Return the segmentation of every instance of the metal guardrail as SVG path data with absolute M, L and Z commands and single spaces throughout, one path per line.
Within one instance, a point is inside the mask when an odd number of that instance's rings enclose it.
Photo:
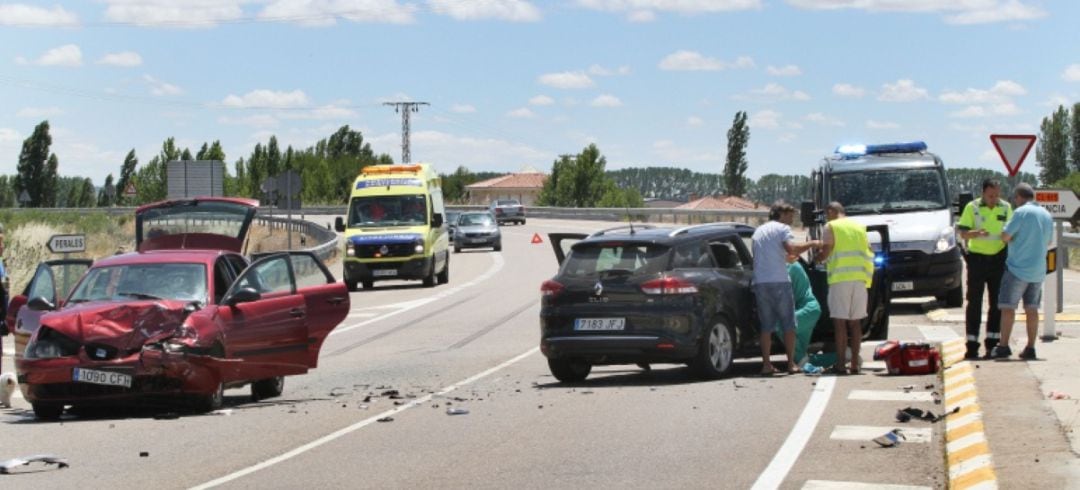
M 260 215 L 255 218 L 260 224 L 277 229 L 289 230 L 309 236 L 314 237 L 318 245 L 301 250 L 310 252 L 324 262 L 336 256 L 339 252 L 339 237 L 337 233 L 311 221 L 296 219 L 291 219 L 279 216 L 264 216 Z
M 1061 243 L 1059 244 L 1068 248 L 1080 247 L 1080 233 L 1063 233 Z
M 742 210 L 708 210 L 661 208 L 578 208 L 526 206 L 526 218 L 611 221 L 625 221 L 629 215 L 636 222 L 667 223 L 682 223 L 689 224 L 715 222 L 740 222 L 748 224 L 760 224 L 767 221 L 768 209 Z M 302 210 L 305 214 L 320 215 L 343 215 L 347 213 L 346 206 L 327 206 L 323 207 L 306 207 Z M 446 209 L 454 211 L 486 211 L 488 206 L 476 205 L 448 205 Z

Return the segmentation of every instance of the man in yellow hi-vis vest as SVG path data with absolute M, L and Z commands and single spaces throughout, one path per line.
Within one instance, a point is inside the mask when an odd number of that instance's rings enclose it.
M 965 359 L 978 359 L 980 329 L 984 290 L 988 290 L 990 298 L 986 324 L 985 349 L 987 358 L 1000 341 L 1001 313 L 997 303 L 1007 256 L 1006 244 L 1001 237 L 1006 222 L 1012 217 L 1012 207 L 1000 198 L 1000 184 L 997 180 L 988 178 L 983 181 L 981 197 L 967 204 L 963 210 L 958 225 L 961 237 L 967 241 L 967 252 L 965 256 L 967 268 L 967 296 L 966 319 L 967 350 Z
M 861 365 L 860 352 L 862 336 L 862 320 L 868 316 L 868 289 L 872 283 L 873 271 L 873 253 L 870 249 L 866 226 L 846 217 L 843 206 L 837 202 L 831 202 L 826 209 L 828 222 L 823 233 L 823 248 L 816 258 L 819 263 L 828 260 L 827 266 L 829 290 L 828 295 L 829 316 L 833 319 L 838 363 L 833 367 L 836 372 L 843 372 L 846 359 L 846 348 L 851 348 L 850 374 L 859 374 Z

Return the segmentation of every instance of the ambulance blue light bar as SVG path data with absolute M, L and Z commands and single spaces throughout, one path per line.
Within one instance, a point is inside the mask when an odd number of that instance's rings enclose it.
M 918 153 L 927 151 L 928 148 L 925 142 L 919 141 L 912 142 L 868 145 L 858 144 L 847 144 L 836 147 L 835 153 L 845 158 L 856 158 L 862 156 L 869 155 L 895 153 Z

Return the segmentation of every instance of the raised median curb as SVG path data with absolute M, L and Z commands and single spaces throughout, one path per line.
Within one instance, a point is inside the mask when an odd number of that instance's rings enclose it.
M 997 477 L 993 467 L 991 451 L 985 432 L 982 411 L 978 403 L 973 364 L 962 359 L 966 348 L 964 339 L 954 339 L 941 343 L 941 350 L 944 369 L 942 374 L 944 406 L 948 414 L 945 420 L 946 462 L 950 489 L 998 489 Z

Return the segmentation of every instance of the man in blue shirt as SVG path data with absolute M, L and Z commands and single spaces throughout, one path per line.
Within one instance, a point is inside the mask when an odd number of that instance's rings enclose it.
M 1034 191 L 1030 185 L 1022 183 L 1016 187 L 1014 198 L 1016 206 L 1012 217 L 1002 232 L 1002 240 L 1008 244 L 1006 270 L 1003 276 L 998 301 L 1002 316 L 1001 341 L 994 349 L 992 357 L 1002 359 L 1012 356 L 1009 340 L 1015 320 L 1015 311 L 1021 298 L 1024 304 L 1027 332 L 1027 344 L 1019 357 L 1024 360 L 1036 359 L 1034 344 L 1038 327 L 1038 305 L 1041 300 L 1042 288 L 1046 273 L 1046 252 L 1053 239 L 1053 221 L 1049 213 L 1034 201 Z

